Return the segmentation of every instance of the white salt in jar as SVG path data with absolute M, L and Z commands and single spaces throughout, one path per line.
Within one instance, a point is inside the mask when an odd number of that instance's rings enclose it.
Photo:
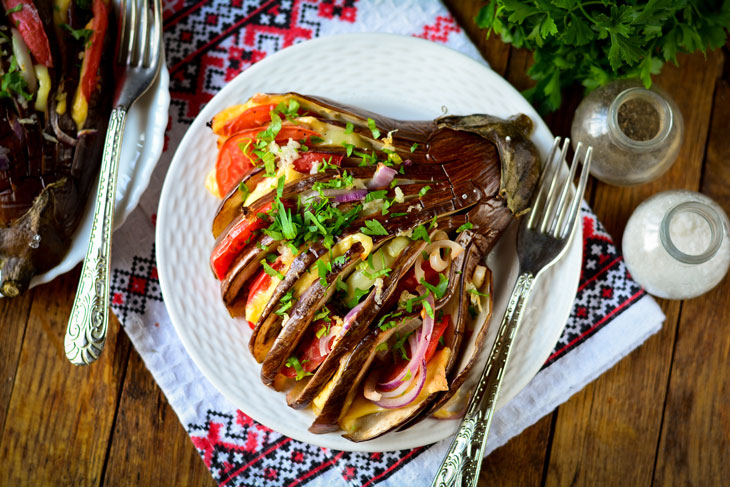
M 686 299 L 698 296 L 708 291 L 720 282 L 727 272 L 730 265 L 730 240 L 728 236 L 730 223 L 723 209 L 708 197 L 699 193 L 685 190 L 674 190 L 660 193 L 650 198 L 637 207 L 627 224 L 622 242 L 625 261 L 632 277 L 650 293 L 658 297 L 672 299 Z

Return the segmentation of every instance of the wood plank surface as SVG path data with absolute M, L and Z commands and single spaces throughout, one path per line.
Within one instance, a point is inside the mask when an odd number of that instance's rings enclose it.
M 130 348 L 129 340 L 114 322 L 110 327 L 103 356 L 91 367 L 76 367 L 66 360 L 63 345 L 63 339 L 79 273 L 77 269 L 40 288 L 34 292 L 6 421 L 0 445 L 0 464 L 4 470 L 0 485 L 55 485 L 94 486 L 99 484 L 108 449 L 108 443 Z
M 661 303 L 667 318 L 662 330 L 645 344 L 559 408 L 546 485 L 551 486 L 574 485 L 647 485 L 651 483 L 674 341 L 675 330 L 680 310 L 680 301 Z M 680 57 L 681 69 L 668 64 L 656 81 L 677 101 L 686 123 L 685 140 L 677 161 L 667 174 L 654 182 L 630 188 L 619 188 L 600 183 L 596 186 L 594 202 L 596 213 L 619 245 L 626 221 L 637 205 L 653 194 L 668 188 L 698 189 L 712 104 L 712 96 L 722 63 L 722 53 L 716 51 L 708 54 L 706 61 L 701 54 Z
M 696 299 L 688 300 L 683 304 L 676 340 L 654 480 L 655 485 L 722 485 L 728 482 L 730 450 L 730 386 L 727 373 L 730 367 L 730 308 L 727 304 L 730 296 L 730 279 L 726 279 L 709 293 Z M 726 213 L 730 212 L 730 140 L 728 133 L 730 120 L 730 58 L 726 53 L 724 77 L 716 86 L 712 122 L 707 149 L 707 155 L 701 190 L 721 205 Z
M 156 486 L 168 485 L 177 487 L 194 486 L 215 486 L 216 484 L 169 404 L 137 353 L 133 353 L 130 358 L 125 382 L 119 405 L 119 411 L 109 452 L 107 466 L 102 485 L 113 487 L 127 485 Z M 160 459 L 154 462 L 154 468 L 150 468 L 150 459 Z
M 667 320 L 660 332 L 567 402 L 489 456 L 484 462 L 478 486 L 605 486 L 724 485 L 730 476 L 730 383 L 730 279 L 726 278 L 720 286 L 703 297 L 686 301 L 661 301 Z M 78 368 L 64 359 L 62 342 L 79 268 L 14 300 L 0 299 L 0 486 L 122 486 L 215 485 L 179 421 L 116 320 L 111 324 L 104 356 L 92 367 Z M 657 82 L 677 100 L 686 122 L 686 136 L 679 159 L 672 169 L 658 181 L 633 188 L 619 188 L 592 182 L 588 201 L 619 244 L 625 223 L 636 206 L 652 194 L 677 187 L 703 191 L 730 211 L 730 62 L 727 48 L 724 55 L 719 51 L 680 57 L 680 68 L 667 64 Z M 447 0 L 450 11 L 494 69 L 521 90 L 533 85 L 524 72 L 531 62 L 531 53 L 512 49 L 494 36 L 488 39 L 472 20 L 484 2 Z M 574 110 L 583 93 L 578 88 L 568 93 L 563 108 L 545 119 L 555 135 L 568 135 Z

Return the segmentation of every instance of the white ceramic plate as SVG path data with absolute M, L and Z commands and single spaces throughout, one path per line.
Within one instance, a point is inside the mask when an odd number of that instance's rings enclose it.
M 158 271 L 166 306 L 184 346 L 205 376 L 238 408 L 265 425 L 290 437 L 325 447 L 343 450 L 380 451 L 411 448 L 445 439 L 457 429 L 458 421 L 426 420 L 405 431 L 388 434 L 366 443 L 352 443 L 336 433 L 316 435 L 306 431 L 314 417 L 310 410 L 290 410 L 283 395 L 264 386 L 259 379 L 260 367 L 248 352 L 249 326 L 230 318 L 219 296 L 219 286 L 208 265 L 212 245 L 211 222 L 219 202 L 204 189 L 204 178 L 216 160 L 215 136 L 204 124 L 225 107 L 242 102 L 255 93 L 294 91 L 327 97 L 401 119 L 432 119 L 442 114 L 442 106 L 453 114 L 488 113 L 504 117 L 520 112 L 528 114 L 538 125 L 533 138 L 544 157 L 553 139 L 543 121 L 518 92 L 489 68 L 452 50 L 421 39 L 381 34 L 351 34 L 303 42 L 266 58 L 241 74 L 216 95 L 198 116 L 177 148 L 163 187 L 158 214 L 156 235 Z M 524 387 L 545 362 L 563 329 L 577 288 L 581 259 L 580 238 L 574 240 L 566 256 L 537 282 L 521 331 L 514 346 L 510 366 L 501 389 L 500 405 L 505 403 Z M 495 312 L 491 327 L 490 345 L 517 275 L 514 229 L 507 233 L 487 259 L 494 274 Z
M 164 144 L 164 136 L 168 121 L 168 113 L 170 101 L 169 88 L 169 75 L 163 56 L 163 65 L 157 80 L 143 97 L 134 104 L 128 114 L 123 141 L 117 182 L 116 201 L 114 220 L 114 229 L 119 228 L 137 205 L 142 194 L 149 184 L 150 178 L 162 152 Z M 32 279 L 30 287 L 49 282 L 58 276 L 69 271 L 82 261 L 85 255 L 90 237 L 98 181 L 98 177 L 91 187 L 92 197 L 89 198 L 67 254 L 59 264 L 45 273 L 36 276 Z

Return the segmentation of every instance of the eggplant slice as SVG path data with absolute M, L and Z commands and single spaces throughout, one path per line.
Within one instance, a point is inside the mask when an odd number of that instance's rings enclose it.
M 30 75 L 36 86 L 28 85 L 26 75 L 19 81 L 21 88 L 4 88 L 0 102 L 0 255 L 0 292 L 7 297 L 16 297 L 26 290 L 33 276 L 51 269 L 63 259 L 71 243 L 71 238 L 79 222 L 99 167 L 114 87 L 112 68 L 114 21 L 109 19 L 107 32 L 101 36 L 101 61 L 97 72 L 89 73 L 99 81 L 89 94 L 85 111 L 72 118 L 75 95 L 83 80 L 79 61 L 94 48 L 94 40 L 74 39 L 70 32 L 76 29 L 84 29 L 93 14 L 91 9 L 81 11 L 74 2 L 66 2 L 67 12 L 49 2 L 34 1 L 20 5 L 40 24 L 34 34 L 16 34 L 12 9 L 1 16 L 0 27 L 12 43 L 24 43 L 22 35 L 33 35 L 32 63 L 38 76 Z M 12 48 L 7 44 L 0 54 L 0 72 L 8 74 L 15 70 Z M 43 49 L 36 47 L 45 44 L 49 47 L 50 59 L 35 58 Z
M 483 310 L 475 319 L 470 318 L 471 286 L 477 264 L 483 266 L 487 255 L 513 219 L 529 211 L 528 204 L 540 172 L 538 152 L 529 139 L 533 122 L 523 114 L 504 120 L 488 115 L 448 116 L 431 121 L 399 121 L 324 98 L 289 93 L 278 95 L 256 95 L 255 102 L 262 104 L 296 101 L 306 114 L 300 121 L 328 134 L 310 145 L 316 151 L 341 156 L 340 168 L 327 167 L 324 172 L 313 171 L 284 186 L 279 198 L 304 207 L 297 197 L 318 187 L 314 185 L 347 174 L 361 180 L 374 182 L 380 169 L 368 162 L 369 154 L 384 153 L 398 171 L 393 185 L 368 188 L 382 190 L 389 206 L 361 212 L 328 243 L 316 239 L 303 243 L 283 279 L 279 282 L 256 323 L 248 348 L 262 365 L 261 376 L 263 383 L 278 390 L 289 388 L 287 403 L 294 408 L 313 407 L 316 418 L 309 431 L 321 433 L 345 429 L 345 437 L 353 441 L 366 441 L 393 430 L 407 427 L 445 406 L 459 390 L 482 353 L 491 311 L 491 295 L 479 299 Z M 393 327 L 382 329 L 376 324 L 398 305 L 397 287 L 427 245 L 424 239 L 414 239 L 395 257 L 389 273 L 367 294 L 361 306 L 350 317 L 347 329 L 333 339 L 331 348 L 309 375 L 297 381 L 284 379 L 282 368 L 312 325 L 315 314 L 330 302 L 337 280 L 346 277 L 368 252 L 372 253 L 395 236 L 410 236 L 421 227 L 445 230 L 464 250 L 449 267 L 447 290 L 434 305 L 452 317 L 444 337 L 444 346 L 437 351 L 428 373 L 438 368 L 437 380 L 418 399 L 401 408 L 380 410 L 372 414 L 348 415 L 348 409 L 362 401 L 363 384 L 378 355 L 378 346 L 395 338 L 394 334 L 419 324 L 420 303 Z M 372 233 L 372 248 L 363 254 L 363 245 L 354 243 L 339 262 L 333 262 L 326 277 L 311 282 L 283 319 L 273 311 L 335 243 L 344 242 L 372 224 L 384 230 Z M 226 304 L 241 299 L 246 283 L 258 267 L 259 259 L 276 246 L 263 244 L 260 240 L 243 250 L 224 281 L 222 292 Z M 220 240 L 241 220 L 276 199 L 276 188 L 272 188 L 249 207 L 244 206 L 245 196 L 236 188 L 225 197 L 214 220 L 213 233 Z M 241 181 L 250 192 L 262 178 L 261 168 L 254 168 Z M 359 142 L 355 151 L 338 142 L 337 134 L 351 134 Z M 491 289 L 491 274 L 487 269 L 486 286 Z

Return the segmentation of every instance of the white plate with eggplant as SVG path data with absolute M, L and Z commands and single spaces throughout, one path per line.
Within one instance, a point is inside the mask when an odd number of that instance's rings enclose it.
M 156 234 L 158 269 L 167 308 L 184 346 L 206 377 L 238 408 L 266 426 L 299 440 L 338 450 L 384 451 L 411 448 L 444 439 L 453 433 L 493 340 L 517 272 L 513 222 L 528 211 L 530 196 L 552 138 L 543 121 L 514 88 L 487 67 L 451 50 L 423 40 L 382 34 L 354 34 L 311 41 L 288 48 L 254 65 L 226 86 L 197 117 L 177 149 L 162 190 Z M 500 406 L 515 396 L 540 369 L 555 345 L 570 311 L 580 273 L 580 235 L 575 236 L 565 257 L 537 282 L 503 383 Z
M 15 297 L 31 286 L 47 282 L 70 270 L 84 258 L 91 230 L 96 182 L 116 78 L 112 74 L 118 2 L 90 1 L 45 2 L 26 0 L 4 0 L 5 13 L 0 20 L 0 42 L 2 46 L 2 101 L 3 119 L 0 128 L 0 294 Z M 134 105 L 128 115 L 118 176 L 115 227 L 119 226 L 136 206 L 149 181 L 163 148 L 169 101 L 169 73 L 163 68 L 157 80 L 143 98 Z

